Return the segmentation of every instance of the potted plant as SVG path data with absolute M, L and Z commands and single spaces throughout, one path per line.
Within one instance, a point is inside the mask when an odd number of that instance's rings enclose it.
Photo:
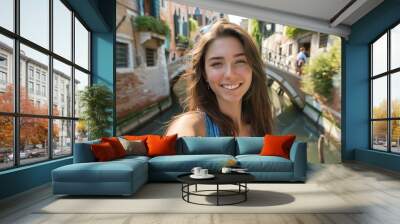
M 80 94 L 80 105 L 79 105 L 82 109 L 82 116 L 81 116 L 84 121 L 84 123 L 87 127 L 88 135 L 89 140 L 91 140 L 107 136 L 109 136 L 108 130 L 112 124 L 112 112 L 113 102 L 112 93 L 109 88 L 104 85 L 100 84 L 96 84 L 86 87 Z

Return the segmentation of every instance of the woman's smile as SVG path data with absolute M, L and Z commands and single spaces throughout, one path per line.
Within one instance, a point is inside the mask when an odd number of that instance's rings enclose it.
M 243 83 L 239 83 L 235 84 L 221 84 L 221 88 L 222 87 L 225 89 L 231 90 L 235 90 L 239 88 L 242 84 Z

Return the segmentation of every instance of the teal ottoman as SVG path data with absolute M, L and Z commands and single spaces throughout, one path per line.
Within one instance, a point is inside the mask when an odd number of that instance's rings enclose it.
M 105 162 L 76 163 L 60 167 L 52 171 L 53 189 L 53 194 L 84 195 L 131 195 L 137 191 L 141 186 L 147 182 L 148 178 L 148 168 L 147 157 L 139 158 L 127 157 L 123 159 Z

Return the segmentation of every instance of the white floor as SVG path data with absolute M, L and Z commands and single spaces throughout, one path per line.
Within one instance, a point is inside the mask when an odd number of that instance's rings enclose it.
M 319 185 L 346 201 L 365 204 L 360 213 L 322 213 L 290 214 L 179 214 L 74 214 L 42 214 L 34 213 L 45 204 L 53 202 L 55 198 L 51 193 L 50 185 L 43 186 L 2 201 L 0 201 L 0 223 L 23 223 L 36 224 L 41 223 L 45 224 L 54 223 L 110 223 L 123 224 L 134 223 L 141 224 L 154 223 L 170 224 L 187 223 L 211 224 L 227 223 L 231 224 L 244 223 L 248 224 L 255 223 L 303 223 L 307 224 L 318 223 L 363 223 L 396 224 L 400 223 L 400 174 L 390 172 L 356 163 L 349 163 L 345 164 L 325 165 L 312 165 L 308 175 L 307 183 Z

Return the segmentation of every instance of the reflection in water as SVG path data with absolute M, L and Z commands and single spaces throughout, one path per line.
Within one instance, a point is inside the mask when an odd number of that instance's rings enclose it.
M 317 144 L 319 136 L 322 134 L 321 129 L 303 114 L 301 110 L 297 109 L 285 95 L 286 94 L 277 94 L 274 90 L 270 89 L 270 95 L 274 110 L 277 117 L 275 125 L 275 134 L 295 134 L 297 140 L 303 141 L 308 143 L 308 162 L 313 163 L 319 163 L 318 156 Z M 181 113 L 182 109 L 179 104 L 178 97 L 174 96 L 173 97 L 172 107 L 156 117 L 150 122 L 139 128 L 131 133 L 137 135 L 153 133 L 154 134 L 163 134 L 164 132 L 166 122 L 168 122 L 172 116 Z M 338 163 L 341 161 L 340 148 L 340 143 L 336 142 L 325 137 L 324 151 L 325 163 Z M 182 82 L 178 81 L 177 86 L 174 87 L 174 93 L 180 97 L 184 96 L 180 90 L 184 89 L 181 85 Z

